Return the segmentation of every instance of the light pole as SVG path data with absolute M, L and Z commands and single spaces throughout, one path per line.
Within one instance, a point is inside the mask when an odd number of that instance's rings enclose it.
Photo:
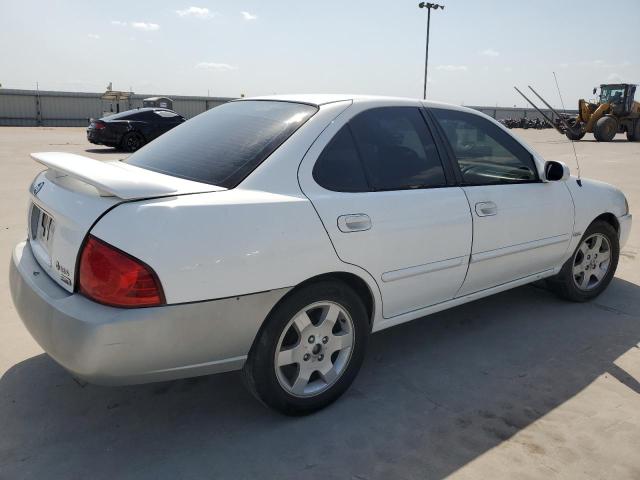
M 425 64 L 424 83 L 423 98 L 426 99 L 427 79 L 428 63 L 429 41 L 430 19 L 431 9 L 437 10 L 439 8 L 444 9 L 444 5 L 435 4 L 431 3 L 424 2 L 420 2 L 418 6 L 421 8 L 427 8 L 428 12 L 427 19 L 426 47 L 425 54 Z

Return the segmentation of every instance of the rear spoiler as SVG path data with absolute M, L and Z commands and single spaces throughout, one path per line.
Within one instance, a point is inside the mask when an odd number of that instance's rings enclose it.
M 183 179 L 155 172 L 116 161 L 101 161 L 79 155 L 62 152 L 38 152 L 30 155 L 37 162 L 62 175 L 68 175 L 93 186 L 104 196 L 113 196 L 126 200 L 193 193 L 200 193 L 224 190 L 224 188 Z

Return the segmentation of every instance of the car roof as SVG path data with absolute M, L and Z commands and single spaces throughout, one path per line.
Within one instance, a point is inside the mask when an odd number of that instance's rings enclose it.
M 121 113 L 125 113 L 129 112 L 133 113 L 151 111 L 167 111 L 176 113 L 172 110 L 167 108 L 161 107 L 141 107 L 139 108 L 135 108 Z
M 140 107 L 115 113 L 105 116 L 101 117 L 101 120 L 120 120 L 129 116 L 134 115 L 140 113 L 152 111 L 166 111 L 174 113 L 180 115 L 173 110 L 165 108 L 155 107 Z
M 427 101 L 421 99 L 406 97 L 349 94 L 282 94 L 244 98 L 235 101 L 254 100 L 265 100 L 282 101 L 302 103 L 318 106 L 341 101 L 351 101 L 355 103 L 362 103 L 374 105 L 382 103 L 386 104 L 409 105 L 423 105 L 427 107 L 452 109 L 477 113 L 476 111 L 466 107 L 441 102 Z

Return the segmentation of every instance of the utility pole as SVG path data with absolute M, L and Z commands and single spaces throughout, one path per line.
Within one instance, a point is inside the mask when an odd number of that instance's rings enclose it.
M 423 95 L 423 99 L 426 99 L 427 82 L 428 64 L 429 44 L 430 22 L 431 9 L 437 10 L 438 8 L 444 9 L 444 5 L 442 5 L 424 2 L 421 2 L 418 4 L 419 8 L 427 8 L 428 13 L 427 16 L 427 29 L 426 38 L 425 61 L 424 84 Z
M 36 125 L 38 126 L 42 126 L 42 119 L 41 102 L 39 88 L 39 84 L 36 80 Z

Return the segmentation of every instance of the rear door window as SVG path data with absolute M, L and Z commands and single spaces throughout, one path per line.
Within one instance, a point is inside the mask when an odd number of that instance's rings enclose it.
M 317 111 L 317 107 L 293 102 L 247 100 L 227 103 L 207 111 L 176 127 L 131 155 L 125 162 L 143 168 L 173 176 L 233 189 L 238 184 L 270 155 Z
M 158 117 L 154 111 L 145 111 L 137 114 L 129 118 L 131 120 L 142 121 L 151 122 L 158 121 Z
M 368 174 L 372 189 L 378 191 L 435 187 L 447 185 L 444 170 L 433 139 L 418 108 L 414 107 L 382 107 L 365 111 L 353 118 L 350 123 L 363 164 Z

